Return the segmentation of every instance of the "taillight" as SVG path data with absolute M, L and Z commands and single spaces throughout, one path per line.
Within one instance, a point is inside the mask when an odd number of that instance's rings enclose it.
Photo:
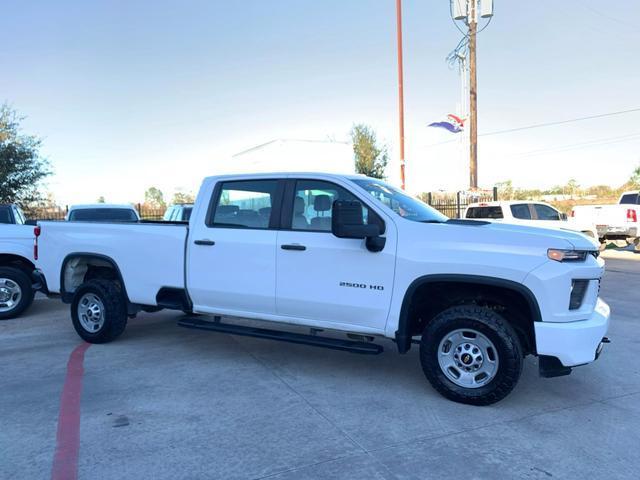
M 635 209 L 627 209 L 627 222 L 637 222 L 637 213 Z
M 38 260 L 38 237 L 40 236 L 41 232 L 41 227 L 39 226 L 35 226 L 34 229 L 34 237 L 35 235 L 34 242 L 34 250 L 33 252 L 35 261 L 36 260 Z

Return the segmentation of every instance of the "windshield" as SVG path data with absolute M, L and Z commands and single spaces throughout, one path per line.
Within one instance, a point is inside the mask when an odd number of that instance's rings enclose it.
M 400 216 L 408 220 L 427 223 L 439 223 L 448 221 L 448 217 L 421 201 L 379 180 L 367 179 L 357 179 L 352 181 L 365 190 L 379 202 L 388 207 Z
M 117 222 L 137 222 L 138 218 L 133 210 L 124 208 L 88 208 L 86 209 L 82 209 L 72 210 L 69 215 L 69 221 L 94 221 Z

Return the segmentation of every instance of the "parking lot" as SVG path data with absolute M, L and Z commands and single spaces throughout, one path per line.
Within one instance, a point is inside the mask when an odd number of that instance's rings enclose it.
M 489 407 L 471 407 L 447 401 L 431 389 L 420 368 L 416 349 L 401 357 L 389 341 L 382 356 L 364 356 L 304 346 L 177 328 L 178 312 L 142 314 L 130 322 L 126 333 L 115 343 L 89 346 L 81 359 L 82 348 L 69 356 L 81 343 L 70 322 L 67 304 L 39 297 L 25 317 L 0 323 L 0 479 L 64 478 L 64 472 L 77 470 L 80 479 L 194 479 L 198 478 L 247 479 L 382 478 L 386 479 L 465 478 L 635 478 L 640 465 L 637 448 L 640 443 L 640 337 L 637 314 L 640 306 L 640 255 L 629 252 L 607 254 L 607 271 L 601 294 L 612 307 L 611 343 L 595 364 L 575 369 L 571 376 L 552 379 L 538 378 L 536 360 L 528 357 L 520 385 L 503 401 Z M 74 418 L 79 414 L 79 438 L 73 430 Z M 74 440 L 79 442 L 77 460 L 73 452 Z

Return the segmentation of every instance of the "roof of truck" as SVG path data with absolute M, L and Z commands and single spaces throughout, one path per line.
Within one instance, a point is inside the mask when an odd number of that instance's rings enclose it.
M 93 204 L 81 204 L 71 205 L 68 210 L 85 209 L 89 209 L 110 208 L 114 208 L 131 209 L 135 210 L 132 204 L 116 204 L 98 203 Z
M 207 179 L 224 179 L 231 178 L 235 179 L 240 178 L 276 177 L 283 178 L 302 176 L 319 176 L 352 179 L 360 179 L 369 178 L 372 180 L 379 180 L 377 179 L 371 178 L 361 174 L 346 173 L 342 174 L 340 173 L 318 172 L 295 172 L 287 171 L 289 172 L 244 173 L 232 174 L 216 175 L 207 177 Z

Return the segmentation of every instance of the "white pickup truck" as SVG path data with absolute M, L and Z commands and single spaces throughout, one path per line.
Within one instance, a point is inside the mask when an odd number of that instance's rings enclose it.
M 32 303 L 34 296 L 34 288 L 32 275 L 35 269 L 34 260 L 34 249 L 33 226 L 25 225 L 26 219 L 21 209 L 15 204 L 0 205 L 0 320 L 15 318 L 25 311 Z
M 383 347 L 374 339 L 385 337 L 394 341 L 399 353 L 406 353 L 414 343 L 420 345 L 420 362 L 428 380 L 444 397 L 467 404 L 486 405 L 502 399 L 514 388 L 520 376 L 525 355 L 537 355 L 542 376 L 568 375 L 573 367 L 595 361 L 603 346 L 609 323 L 609 307 L 597 296 L 605 265 L 593 243 L 580 233 L 468 220 L 450 220 L 432 208 L 381 181 L 361 176 L 292 173 L 209 177 L 203 181 L 188 225 L 41 222 L 37 228 L 38 268 L 49 292 L 61 293 L 62 300 L 71 304 L 71 315 L 76 332 L 89 343 L 109 342 L 124 332 L 127 320 L 138 312 L 167 308 L 214 316 L 181 316 L 180 326 L 274 339 L 363 353 L 380 353 Z M 241 319 L 258 319 L 271 329 L 243 324 Z M 311 328 L 308 335 L 282 324 Z M 238 319 L 221 321 L 221 315 Z
M 574 221 L 594 223 L 601 232 L 600 235 L 609 240 L 615 240 L 626 241 L 629 245 L 634 244 L 637 251 L 640 251 L 640 191 L 632 191 L 624 192 L 619 199 L 618 203 L 614 205 L 590 205 L 576 206 L 572 209 L 571 216 Z

